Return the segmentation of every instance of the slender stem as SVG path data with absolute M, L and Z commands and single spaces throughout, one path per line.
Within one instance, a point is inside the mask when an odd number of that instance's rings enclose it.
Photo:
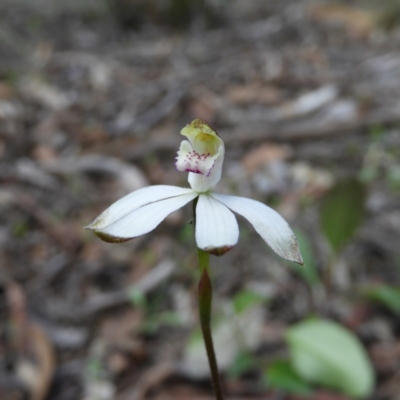
M 213 342 L 211 328 L 212 291 L 212 283 L 209 274 L 210 255 L 206 252 L 200 249 L 197 249 L 198 255 L 198 259 L 201 276 L 198 287 L 198 291 L 199 313 L 202 332 L 210 368 L 211 374 L 216 400 L 223 400 L 223 396 L 219 376 L 218 367 Z M 196 212 L 197 199 L 195 199 L 193 203 L 193 216 L 194 228 L 196 225 Z
M 201 326 L 210 368 L 215 394 L 217 400 L 223 400 L 223 396 L 219 376 L 217 362 L 213 342 L 211 330 L 212 287 L 211 280 L 209 274 L 209 254 L 199 249 L 198 250 L 198 256 L 201 273 L 201 277 L 198 289 L 199 311 Z
M 197 250 L 199 267 L 201 274 L 206 270 L 209 274 L 210 269 L 209 268 L 210 260 L 209 262 L 210 257 L 209 253 L 206 252 L 198 248 Z

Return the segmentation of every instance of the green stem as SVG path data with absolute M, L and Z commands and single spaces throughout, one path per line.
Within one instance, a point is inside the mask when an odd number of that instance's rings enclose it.
M 201 276 L 198 288 L 199 311 L 201 326 L 210 368 L 215 394 L 217 400 L 223 400 L 223 398 L 219 376 L 217 362 L 213 342 L 211 330 L 211 319 L 212 297 L 212 285 L 209 273 L 209 254 L 199 249 L 198 250 L 198 259 L 201 272 Z
M 212 283 L 209 274 L 210 254 L 200 249 L 197 249 L 199 266 L 201 274 L 201 276 L 198 287 L 198 291 L 199 313 L 202 332 L 208 359 L 210 368 L 213 385 L 216 399 L 219 400 L 223 400 L 223 396 L 219 376 L 218 367 L 213 342 L 211 328 L 212 291 Z M 196 207 L 198 199 L 195 199 L 193 203 L 193 214 L 194 228 L 196 225 Z

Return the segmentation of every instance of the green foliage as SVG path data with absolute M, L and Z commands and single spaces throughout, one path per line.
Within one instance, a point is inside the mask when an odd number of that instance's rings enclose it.
M 394 193 L 400 191 L 400 165 L 393 165 L 388 169 L 387 174 L 387 179 L 391 189 Z
M 297 263 L 293 262 L 286 262 L 295 272 L 299 274 L 306 283 L 310 286 L 314 286 L 319 282 L 319 278 L 316 266 L 314 262 L 314 254 L 312 249 L 311 244 L 304 232 L 297 230 L 296 229 L 295 234 L 298 240 L 301 251 L 302 257 L 303 257 L 304 265 L 302 266 Z
M 147 305 L 147 303 L 145 295 L 142 291 L 135 287 L 132 287 L 128 289 L 128 297 L 131 303 L 135 306 L 139 308 L 145 308 Z
M 193 330 L 189 337 L 187 345 L 190 347 L 191 346 L 196 346 L 203 343 L 203 338 L 201 329 L 198 327 Z
M 332 249 L 337 254 L 344 244 L 350 240 L 361 223 L 363 219 L 366 196 L 366 187 L 356 179 L 349 179 L 338 183 L 333 187 L 325 197 L 322 202 L 320 215 L 322 230 Z
M 400 0 L 384 0 L 386 1 L 379 0 L 379 7 L 380 10 L 379 15 L 379 25 L 384 29 L 390 31 L 396 28 L 400 23 Z
M 243 351 L 238 354 L 235 359 L 233 363 L 228 370 L 228 374 L 231 378 L 236 379 L 247 372 L 255 368 L 258 364 L 258 360 L 251 353 L 247 351 Z
M 379 125 L 375 125 L 377 126 L 373 126 L 369 133 L 369 138 L 370 142 L 380 142 L 384 136 L 386 132 L 384 128 L 385 127 L 383 127 Z
M 371 166 L 366 166 L 361 169 L 359 173 L 359 179 L 364 183 L 369 183 L 373 181 L 378 178 L 379 172 L 378 166 L 374 165 L 369 165 Z
M 400 314 L 400 287 L 396 287 L 385 285 L 379 285 L 372 288 L 367 289 L 364 293 L 366 297 L 373 301 L 377 302 L 385 306 L 391 311 L 396 314 Z
M 192 244 L 194 241 L 194 229 L 193 224 L 185 224 L 179 233 L 179 241 L 185 244 Z
M 336 389 L 350 396 L 357 398 L 365 398 L 371 394 L 374 384 L 374 375 L 372 366 L 363 347 L 356 336 L 338 324 L 332 322 L 320 320 L 309 320 L 296 325 L 287 331 L 286 339 L 290 347 L 292 365 L 298 374 L 307 381 Z
M 265 299 L 262 295 L 253 291 L 249 290 L 243 290 L 238 293 L 237 293 L 233 299 L 233 303 L 235 311 L 238 314 L 242 312 L 248 308 L 254 305 L 262 303 Z
M 309 395 L 312 391 L 311 386 L 300 377 L 293 369 L 289 362 L 285 360 L 276 360 L 268 367 L 264 374 L 263 379 L 267 386 L 276 389 L 295 394 L 304 395 Z
M 86 371 L 90 379 L 94 380 L 100 378 L 102 373 L 103 369 L 102 363 L 100 359 L 95 357 L 90 357 L 87 363 L 86 370 Z
M 15 238 L 22 238 L 28 233 L 29 229 L 29 227 L 26 221 L 24 220 L 19 220 L 15 222 L 12 227 L 12 232 Z
M 140 330 L 142 333 L 153 334 L 157 332 L 161 327 L 168 326 L 179 326 L 183 323 L 179 313 L 172 311 L 160 311 L 161 303 L 162 305 L 165 299 L 163 292 L 147 298 L 144 292 L 132 285 L 127 291 L 128 297 L 131 303 L 142 311 L 145 317 L 144 321 L 141 323 Z
M 173 327 L 182 325 L 181 319 L 178 313 L 171 311 L 165 311 L 167 312 L 160 313 L 156 315 L 149 315 L 146 319 L 142 324 L 140 328 L 141 332 L 149 334 L 153 334 L 157 332 L 161 327 L 167 326 L 171 326 Z
M 157 256 L 156 252 L 151 249 L 148 249 L 144 251 L 143 250 L 142 255 L 143 261 L 148 265 L 150 266 L 155 264 L 157 260 Z

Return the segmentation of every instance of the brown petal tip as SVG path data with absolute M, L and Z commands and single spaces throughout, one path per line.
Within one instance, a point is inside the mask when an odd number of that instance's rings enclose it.
M 221 256 L 223 255 L 233 248 L 233 246 L 222 246 L 224 247 L 212 248 L 203 249 L 208 253 L 217 256 Z
M 115 237 L 105 233 L 101 231 L 98 231 L 94 230 L 93 232 L 103 241 L 109 243 L 121 243 L 126 242 L 132 239 L 134 238 L 125 238 Z

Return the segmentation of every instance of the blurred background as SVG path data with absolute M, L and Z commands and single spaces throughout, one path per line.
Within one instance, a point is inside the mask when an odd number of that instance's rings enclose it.
M 198 325 L 196 291 L 198 274 L 190 206 L 173 214 L 152 233 L 123 244 L 106 244 L 82 228 L 119 197 L 142 187 L 159 183 L 188 187 L 186 174 L 174 170 L 174 158 L 180 142 L 180 129 L 196 117 L 205 119 L 218 130 L 226 145 L 224 176 L 216 191 L 258 199 L 279 211 L 296 231 L 305 262 L 304 268 L 277 258 L 245 220 L 239 218 L 241 233 L 239 244 L 223 257 L 211 257 L 214 286 L 214 335 L 226 399 L 340 400 L 353 398 L 399 400 L 400 392 L 400 0 L 309 1 L 194 0 L 0 0 L 0 399 L 5 400 L 69 400 L 212 399 L 212 389 Z

